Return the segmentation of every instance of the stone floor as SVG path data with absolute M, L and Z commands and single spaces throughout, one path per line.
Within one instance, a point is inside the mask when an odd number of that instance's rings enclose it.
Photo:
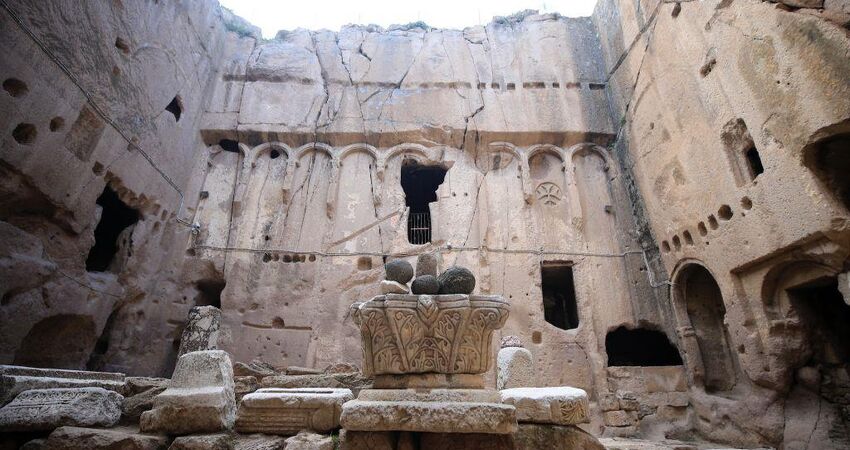
M 628 438 L 613 437 L 611 438 L 600 438 L 599 441 L 607 450 L 738 450 L 728 447 L 718 446 L 718 444 L 707 443 L 703 442 L 690 442 L 671 440 L 654 441 Z M 766 449 L 750 449 L 753 450 L 768 450 Z

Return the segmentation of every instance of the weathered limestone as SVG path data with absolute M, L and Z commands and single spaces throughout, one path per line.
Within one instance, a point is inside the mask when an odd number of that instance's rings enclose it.
M 589 409 L 587 393 L 580 389 L 568 387 L 549 387 L 545 388 L 517 388 L 500 390 L 501 402 L 512 405 L 516 408 L 517 420 L 521 423 L 528 423 L 566 425 L 573 425 L 589 422 Z
M 0 409 L 0 431 L 26 431 L 51 430 L 61 426 L 90 426 L 111 427 L 118 423 L 121 416 L 121 406 L 123 398 L 119 393 L 96 387 L 74 388 L 36 389 L 22 392 L 10 403 Z
M 180 356 L 190 352 L 208 350 L 216 350 L 218 347 L 218 343 L 221 320 L 221 310 L 213 306 L 197 306 L 190 309 L 187 322 L 182 334 L 178 355 Z
M 331 436 L 318 434 L 310 432 L 299 432 L 298 434 L 286 439 L 286 450 L 334 450 L 335 446 Z
M 363 374 L 409 374 L 434 372 L 446 374 L 479 374 L 487 370 L 490 364 L 490 342 L 493 331 L 502 327 L 508 315 L 509 305 L 497 296 L 477 296 L 457 295 L 421 296 L 387 294 L 358 305 L 353 309 L 355 319 L 359 325 L 362 337 L 364 358 Z M 440 347 L 435 339 L 428 337 L 432 333 L 438 339 L 460 344 L 452 347 Z M 396 334 L 401 321 L 409 321 L 410 332 Z
M 127 377 L 126 384 L 124 392 L 125 396 L 122 406 L 122 422 L 130 421 L 137 422 L 142 412 L 150 410 L 153 406 L 153 399 L 168 387 L 169 380 L 160 378 L 134 377 Z
M 79 450 L 83 449 L 92 450 L 164 450 L 168 447 L 168 440 L 166 436 L 141 434 L 126 430 L 110 430 L 74 427 L 75 426 L 63 426 L 52 432 L 46 440 L 40 450 Z
M 424 276 L 432 276 L 436 278 L 438 274 L 438 258 L 436 254 L 430 253 L 424 253 L 417 256 L 415 275 L 418 278 Z
M 381 293 L 386 294 L 406 294 L 410 291 L 407 286 L 401 283 L 394 281 L 387 280 L 383 280 L 380 284 Z
M 485 403 L 461 401 L 381 401 L 363 400 L 357 399 L 344 404 L 341 419 L 342 426 L 347 430 L 358 431 L 408 431 L 454 433 L 472 433 L 509 434 L 516 431 L 516 411 L 514 407 L 497 403 Z
M 90 387 L 99 387 L 119 393 L 123 393 L 125 382 L 125 375 L 120 373 L 100 372 L 39 368 L 5 365 L 0 365 L 0 405 L 6 404 L 21 392 L 32 389 L 63 388 Z
M 183 434 L 218 431 L 231 428 L 234 422 L 236 409 L 233 378 L 231 361 L 226 352 L 217 350 L 190 352 L 180 357 L 168 388 L 154 398 L 153 409 L 141 414 L 140 428 L 146 432 L 163 432 L 171 434 Z
M 340 421 L 339 417 L 344 403 L 355 398 L 349 389 L 296 388 L 292 389 L 266 388 L 244 396 L 240 403 L 236 420 L 236 430 L 242 433 L 257 433 L 291 435 L 303 430 L 310 430 L 320 432 L 329 432 L 339 427 Z
M 521 347 L 507 347 L 499 350 L 497 357 L 497 390 L 512 388 L 527 387 L 533 386 L 534 382 L 535 374 L 532 355 L 530 351 Z

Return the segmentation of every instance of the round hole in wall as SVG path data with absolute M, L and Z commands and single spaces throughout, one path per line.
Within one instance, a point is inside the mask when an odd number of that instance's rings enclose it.
M 267 263 L 267 262 L 271 261 L 272 257 L 271 256 L 269 253 L 265 253 L 263 256 L 262 261 Z
M 33 124 L 25 123 L 19 123 L 15 128 L 12 133 L 14 140 L 20 144 L 26 145 L 34 142 L 37 136 L 37 132 L 36 128 Z
M 752 208 L 753 204 L 750 198 L 745 196 L 741 200 L 741 204 L 742 208 L 746 210 L 750 210 Z
M 672 239 L 672 242 L 674 247 L 677 251 L 681 249 L 681 241 L 678 235 L 674 235 Z
M 52 118 L 49 124 L 49 130 L 52 132 L 60 131 L 64 126 L 65 122 L 63 118 L 58 116 L 56 117 Z
M 662 241 L 661 247 L 663 252 L 665 253 L 669 253 L 671 250 L 670 244 L 665 240 L 666 241 Z
M 290 254 L 287 254 L 283 255 L 283 262 L 287 263 L 291 263 L 292 261 L 292 257 Z
M 7 93 L 13 97 L 21 97 L 27 94 L 28 90 L 27 84 L 18 79 L 14 78 L 8 78 L 2 83 L 3 88 Z
M 709 226 L 712 230 L 715 230 L 719 227 L 718 222 L 714 215 L 710 215 L 708 218 Z
M 701 236 L 706 236 L 708 233 L 708 231 L 704 222 L 702 222 L 702 221 L 698 223 L 698 231 Z
M 308 258 L 310 262 L 314 262 L 316 260 L 316 256 L 314 255 L 309 255 L 309 258 Z
M 272 159 L 276 159 L 280 156 L 280 152 L 277 150 L 272 149 L 270 153 L 270 158 Z
M 120 37 L 117 37 L 115 43 L 115 47 L 121 51 L 122 53 L 127 54 L 131 51 L 130 50 L 129 44 Z
M 718 217 L 722 220 L 726 221 L 730 220 L 733 216 L 733 212 L 730 206 L 728 205 L 722 205 L 718 210 Z
M 685 241 L 688 245 L 694 245 L 694 241 L 691 234 L 688 230 L 684 230 L 686 231 L 683 231 L 683 237 Z

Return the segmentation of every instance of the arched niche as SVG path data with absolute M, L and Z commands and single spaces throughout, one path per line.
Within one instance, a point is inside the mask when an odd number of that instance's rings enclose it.
M 545 248 L 552 249 L 557 249 L 565 247 L 565 237 L 572 234 L 571 224 L 573 216 L 570 209 L 574 201 L 570 196 L 573 186 L 569 185 L 562 154 L 554 147 L 544 147 L 540 146 L 528 152 L 528 175 L 532 199 L 532 208 L 534 212 L 536 232 Z
M 279 143 L 266 143 L 255 147 L 250 154 L 250 164 L 246 164 L 245 186 L 241 198 L 237 199 L 239 207 L 237 220 L 238 238 L 237 246 L 252 248 L 268 247 L 273 240 L 274 234 L 283 220 L 285 197 L 284 193 L 287 182 L 287 167 L 291 150 L 286 145 Z
M 812 260 L 795 261 L 777 265 L 768 272 L 762 284 L 762 298 L 766 317 L 771 320 L 782 320 L 794 316 L 792 300 L 789 290 L 797 286 L 803 286 L 809 284 L 816 284 L 824 280 L 835 277 L 838 271 L 826 264 Z
M 735 368 L 729 348 L 729 341 L 724 322 L 726 310 L 721 290 L 713 275 L 701 263 L 689 262 L 677 269 L 674 279 L 674 298 L 680 328 L 688 329 L 682 340 L 695 339 L 696 346 L 691 342 L 683 342 L 683 348 L 698 351 L 698 355 L 689 355 L 689 369 L 700 375 L 694 379 L 701 383 L 707 392 L 730 391 L 736 383 Z
M 579 210 L 582 218 L 582 228 L 585 236 L 594 248 L 604 251 L 612 251 L 619 247 L 616 241 L 617 232 L 613 210 L 613 198 L 611 193 L 609 181 L 611 177 L 609 172 L 611 167 L 603 150 L 593 145 L 581 145 L 573 148 L 570 153 L 570 160 L 572 164 L 577 188 L 580 206 Z
M 475 156 L 475 164 L 479 171 L 486 174 L 491 171 L 500 171 L 510 169 L 515 171 L 520 169 L 521 165 L 520 163 L 522 159 L 521 155 L 513 145 L 506 143 L 495 143 L 479 150 Z
M 373 149 L 367 146 L 350 146 L 340 151 L 340 164 L 336 189 L 335 207 L 336 212 L 333 222 L 333 231 L 331 235 L 332 250 L 362 251 L 380 251 L 381 247 L 379 227 L 368 227 L 378 220 L 378 211 L 376 207 L 376 200 L 379 196 L 380 184 L 378 177 L 378 158 Z
M 250 154 L 250 150 L 247 146 L 228 139 L 222 139 L 219 144 L 208 147 L 209 153 L 203 185 L 199 194 L 194 222 L 202 224 L 200 232 L 196 239 L 196 243 L 200 245 L 219 246 L 227 246 L 232 214 L 232 206 L 237 187 L 241 174 L 245 155 Z
M 845 209 L 850 210 L 850 169 L 850 120 L 849 120 L 819 132 L 815 141 L 804 149 L 804 163 L 814 174 L 836 201 L 843 205 Z
M 302 250 L 320 250 L 329 224 L 328 209 L 328 195 L 337 170 L 337 165 L 331 148 L 324 145 L 301 146 L 295 153 L 296 156 L 290 191 L 290 200 L 283 208 L 285 217 L 282 233 L 281 247 Z
M 71 369 L 84 369 L 96 342 L 97 338 L 94 320 L 89 316 L 70 314 L 61 314 L 45 318 L 34 324 L 23 340 L 21 345 L 15 353 L 14 365 Z

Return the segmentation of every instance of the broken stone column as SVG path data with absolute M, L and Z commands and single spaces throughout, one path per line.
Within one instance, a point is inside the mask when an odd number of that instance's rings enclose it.
M 233 375 L 231 360 L 226 352 L 217 350 L 191 352 L 181 356 L 178 361 L 168 388 L 153 399 L 153 409 L 141 414 L 140 429 L 144 432 L 164 432 L 170 434 L 187 434 L 199 432 L 209 432 L 229 429 L 233 426 L 236 410 Z
M 525 387 L 529 387 L 533 386 L 534 376 L 534 369 L 532 356 L 531 352 L 523 347 L 521 342 L 517 336 L 508 336 L 502 339 L 501 348 L 497 356 L 497 390 L 512 388 Z
M 187 323 L 182 334 L 178 354 L 179 357 L 193 351 L 216 350 L 217 348 L 221 319 L 221 310 L 213 306 L 195 306 L 189 311 Z
M 63 426 L 87 426 L 110 427 L 116 425 L 121 416 L 122 395 L 99 387 L 35 389 L 22 392 L 10 403 L 0 409 L 0 431 L 29 431 L 50 430 Z

